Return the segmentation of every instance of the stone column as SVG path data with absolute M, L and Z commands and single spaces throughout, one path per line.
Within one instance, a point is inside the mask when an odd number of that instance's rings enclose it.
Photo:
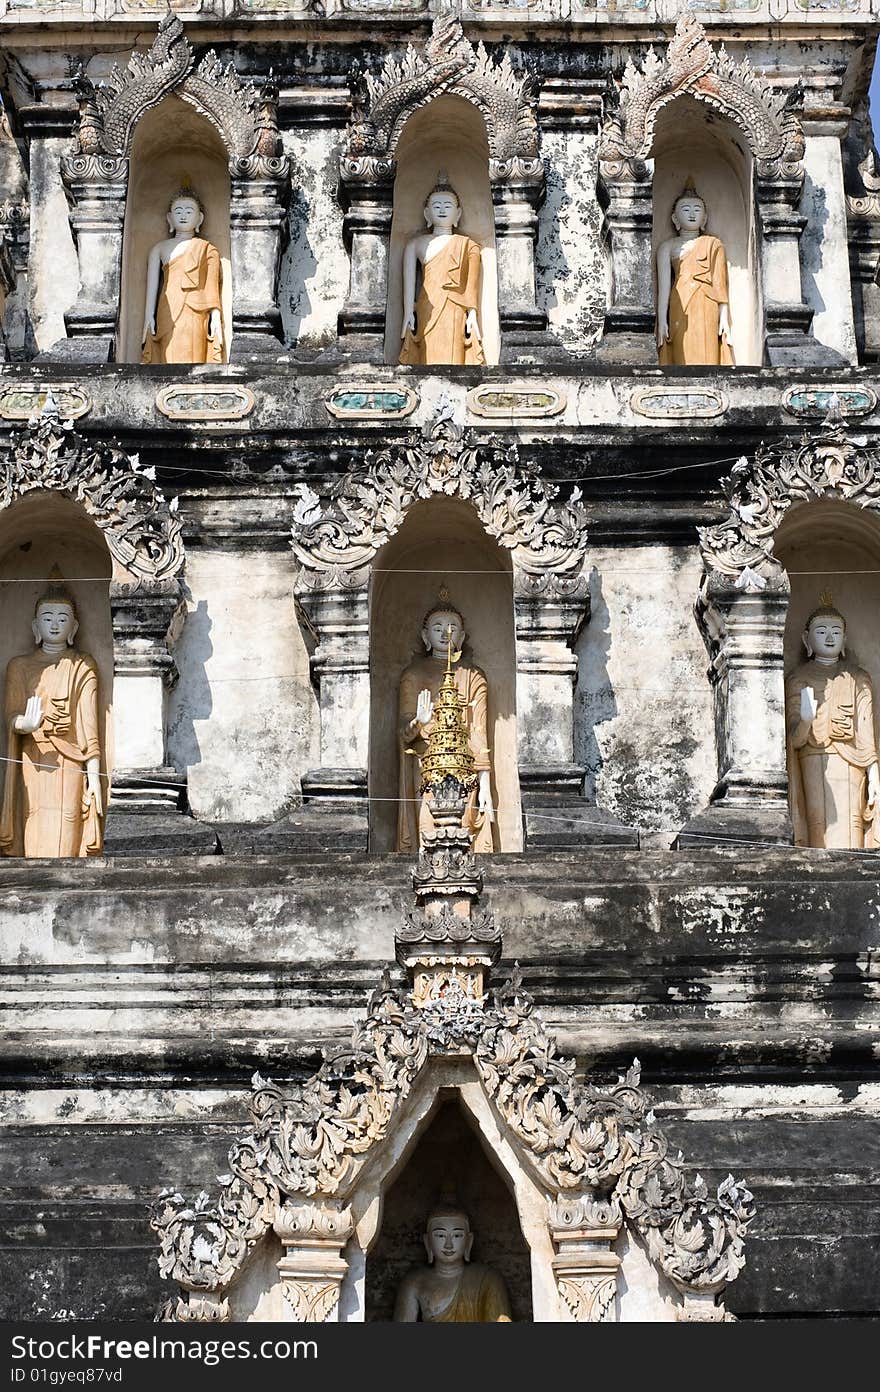
M 804 120 L 803 126 L 806 142 L 804 161 L 809 180 L 803 194 L 803 210 L 808 220 L 800 244 L 807 296 L 812 300 L 814 336 L 818 335 L 824 348 L 836 354 L 841 365 L 855 365 L 857 361 L 853 313 L 841 142 L 847 131 L 848 120 L 835 118 L 832 109 L 821 119 Z
M 793 838 L 787 792 L 783 643 L 789 596 L 788 579 L 781 574 L 775 585 L 755 594 L 735 589 L 729 577 L 712 574 L 702 595 L 697 609 L 698 621 L 710 654 L 709 678 L 714 690 L 718 779 L 708 807 L 691 820 L 678 836 L 678 846 L 708 846 L 726 838 L 735 842 L 749 839 L 790 844 Z
M 612 262 L 611 303 L 606 313 L 603 339 L 596 356 L 606 362 L 657 364 L 657 352 L 654 334 L 655 312 L 652 261 L 653 206 L 652 201 L 652 166 L 646 161 L 635 157 L 627 160 L 600 161 L 600 190 L 605 206 L 605 221 L 609 236 Z
M 129 163 L 127 158 L 77 154 L 64 157 L 61 167 L 62 178 L 71 208 L 70 219 L 78 256 L 80 287 L 76 303 L 64 314 L 68 338 L 75 341 L 66 354 L 82 361 L 106 362 L 113 357 L 121 287 L 122 245 Z
M 276 1216 L 274 1228 L 284 1247 L 284 1253 L 278 1264 L 284 1296 L 291 1308 L 294 1322 L 338 1322 L 340 1287 L 349 1267 L 341 1252 L 353 1232 L 350 1209 L 337 1200 L 320 1199 L 297 1205 L 288 1203 Z
M 297 601 L 317 644 L 311 658 L 313 676 L 318 688 L 320 715 L 320 767 L 302 776 L 304 807 L 284 822 L 284 837 L 299 849 L 328 849 L 367 850 L 368 830 L 367 778 L 370 722 L 369 615 L 367 587 L 355 589 L 301 590 Z
M 185 789 L 179 773 L 165 762 L 165 712 L 167 691 L 176 683 L 179 674 L 170 649 L 176 622 L 182 613 L 182 600 L 177 580 L 133 587 L 111 582 L 110 600 L 114 645 L 113 722 L 114 742 L 110 805 L 105 838 L 105 853 L 115 855 L 155 853 L 211 853 L 217 845 L 214 831 L 178 814 L 183 810 Z
M 231 357 L 235 362 L 244 358 L 277 357 L 284 341 L 278 298 L 278 285 L 281 256 L 288 229 L 286 196 L 289 188 L 289 161 L 287 155 L 271 156 L 254 155 L 231 161 L 230 241 L 233 295 Z
M 340 177 L 344 208 L 343 237 L 350 256 L 350 279 L 348 297 L 338 316 L 339 348 L 363 361 L 384 362 L 384 352 L 389 256 L 396 160 L 370 157 L 344 158 L 340 162 Z
M 514 158 L 503 161 L 491 159 L 489 165 L 494 214 L 498 278 L 498 299 L 502 362 L 515 362 L 524 358 L 534 361 L 536 348 L 551 346 L 547 331 L 547 314 L 536 304 L 535 249 L 538 232 L 538 213 L 546 193 L 543 160 Z
M 515 612 L 517 667 L 516 699 L 519 776 L 527 848 L 558 848 L 585 845 L 638 845 L 638 833 L 618 822 L 581 796 L 586 770 L 574 761 L 573 699 L 578 667 L 573 647 L 591 611 L 587 576 L 579 576 L 575 581 L 548 583 L 537 592 L 525 576 L 515 575 Z
M 622 1217 L 616 1199 L 599 1196 L 559 1196 L 550 1204 L 550 1228 L 556 1253 L 552 1263 L 560 1296 L 576 1322 L 611 1322 L 616 1316 L 614 1303 L 621 1260 L 610 1248 L 618 1235 Z

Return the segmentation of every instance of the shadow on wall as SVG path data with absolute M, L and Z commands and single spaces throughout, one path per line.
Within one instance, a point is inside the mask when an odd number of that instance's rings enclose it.
M 289 221 L 289 244 L 284 253 L 279 283 L 283 286 L 292 285 L 286 295 L 282 295 L 282 311 L 286 348 L 296 347 L 303 320 L 309 317 L 313 308 L 307 285 L 318 269 L 319 264 L 309 237 L 309 229 L 312 204 L 301 187 L 293 187 L 291 194 Z
M 597 726 L 618 716 L 618 707 L 607 666 L 611 648 L 610 613 L 603 594 L 602 578 L 594 567 L 590 576 L 591 616 L 577 643 L 578 675 L 575 693 L 574 744 L 576 761 L 586 767 L 585 796 L 590 803 L 596 801 L 598 780 L 603 766 L 603 757 L 596 733 Z
M 190 768 L 201 763 L 202 757 L 196 727 L 196 721 L 207 721 L 212 714 L 213 702 L 206 666 L 214 651 L 209 635 L 213 626 L 206 600 L 199 600 L 195 608 L 189 612 L 175 650 L 180 679 L 169 700 L 167 739 L 168 757 L 177 771 L 185 776 Z

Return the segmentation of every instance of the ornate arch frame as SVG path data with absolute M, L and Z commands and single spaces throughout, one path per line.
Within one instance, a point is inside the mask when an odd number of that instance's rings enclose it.
M 545 167 L 540 155 L 537 110 L 540 81 L 533 68 L 517 74 L 507 54 L 497 63 L 481 43 L 474 48 L 453 16 L 437 16 L 423 50 L 410 45 L 400 58 L 391 53 L 376 75 L 365 73 L 358 62 L 350 70 L 351 117 L 340 156 L 340 198 L 345 212 L 344 235 L 351 257 L 350 293 L 339 317 L 340 344 L 378 362 L 383 360 L 388 270 L 397 144 L 406 122 L 415 111 L 444 94 L 459 96 L 477 108 L 485 123 L 489 147 L 489 178 L 494 208 L 503 361 L 515 360 L 517 344 L 534 350 L 546 337 L 547 317 L 536 301 L 534 250 L 538 227 L 537 214 L 545 195 Z
M 797 108 L 802 96 L 799 87 L 781 93 L 753 69 L 746 57 L 738 65 L 723 48 L 713 49 L 699 20 L 692 15 L 681 16 L 663 57 L 651 47 L 640 69 L 629 61 L 599 136 L 599 192 L 605 204 L 613 264 L 613 299 L 606 318 L 606 333 L 616 336 L 606 352 L 640 361 L 656 362 L 653 338 L 654 298 L 651 258 L 652 204 L 652 175 L 649 163 L 658 113 L 684 94 L 722 114 L 742 133 L 755 159 L 757 208 L 766 252 L 762 258 L 766 353 L 770 364 L 791 362 L 795 351 L 800 362 L 838 361 L 837 356 L 808 336 L 813 313 L 803 301 L 791 302 L 790 286 L 801 286 L 799 240 L 807 219 L 798 211 L 804 177 L 804 139 Z
M 742 457 L 720 485 L 728 509 L 724 519 L 698 531 L 704 572 L 694 614 L 710 655 L 709 677 L 715 691 L 718 780 L 709 805 L 678 836 L 681 845 L 706 845 L 706 837 L 792 842 L 786 767 L 783 640 L 790 593 L 788 575 L 773 551 L 779 526 L 791 507 L 829 498 L 880 514 L 880 463 L 876 451 L 851 439 L 839 414 L 833 409 L 817 434 L 761 447 L 753 458 Z
M 646 1247 L 649 1258 L 680 1295 L 678 1319 L 725 1320 L 722 1291 L 744 1265 L 744 1233 L 755 1212 L 750 1192 L 728 1175 L 712 1196 L 699 1176 L 689 1183 L 680 1159 L 676 1161 L 641 1089 L 638 1063 L 610 1089 L 575 1082 L 573 1061 L 560 1057 L 517 973 L 485 1005 L 451 991 L 421 1009 L 392 987 L 386 972 L 347 1045 L 326 1054 L 320 1070 L 301 1087 L 285 1090 L 254 1075 L 249 1132 L 229 1148 L 229 1171 L 217 1198 L 201 1192 L 194 1202 L 164 1190 L 155 1206 L 151 1225 L 158 1234 L 160 1274 L 182 1287 L 163 1307 L 163 1318 L 180 1321 L 229 1320 L 229 1292 L 257 1244 L 273 1229 L 282 1242 L 279 1281 L 295 1322 L 338 1320 L 340 1291 L 350 1265 L 343 1251 L 354 1233 L 353 1213 L 365 1168 L 377 1153 L 392 1146 L 408 1101 L 434 1064 L 447 1092 L 467 1072 L 532 1186 L 542 1195 L 552 1258 L 541 1303 L 545 1318 L 591 1322 L 615 1319 L 620 1259 L 612 1247 L 623 1227 L 628 1226 Z
M 114 701 L 117 712 L 113 796 L 120 809 L 176 812 L 181 797 L 179 775 L 165 764 L 164 695 L 179 677 L 171 649 L 184 608 L 182 581 L 185 560 L 180 523 L 176 515 L 176 500 L 168 501 L 154 482 L 153 473 L 112 444 L 89 441 L 61 418 L 52 394 L 24 428 L 10 433 L 8 445 L 0 449 L 0 512 L 31 494 L 56 492 L 80 507 L 102 533 L 113 563 L 109 594 L 113 637 Z M 137 733 L 135 752 L 128 754 L 129 710 Z M 107 844 L 112 849 L 113 831 L 111 821 Z
M 143 115 L 173 93 L 197 110 L 218 132 L 228 152 L 232 192 L 230 214 L 231 256 L 234 282 L 233 333 L 238 342 L 234 354 L 276 352 L 282 333 L 277 296 L 279 267 L 287 221 L 290 175 L 289 159 L 282 151 L 277 121 L 277 89 L 271 74 L 258 90 L 210 50 L 198 64 L 179 17 L 169 9 L 147 54 L 134 53 L 125 69 L 114 68 L 106 85 L 95 87 L 82 71 L 77 78 L 79 120 L 71 152 L 63 158 L 61 168 L 79 260 L 80 292 L 76 304 L 64 315 L 69 339 L 80 340 L 77 357 L 105 362 L 112 354 L 119 306 L 123 230 L 131 149 L 136 125 Z
M 432 423 L 352 467 L 325 500 L 302 484 L 290 541 L 299 566 L 295 590 L 306 624 L 318 639 L 311 666 L 319 690 L 322 768 L 308 775 L 303 785 L 305 797 L 346 798 L 345 812 L 358 811 L 366 823 L 366 770 L 368 765 L 370 693 L 369 589 L 372 566 L 381 547 L 398 531 L 413 504 L 433 496 L 455 496 L 472 506 L 487 534 L 512 555 L 515 616 L 518 765 L 527 837 L 533 845 L 598 844 L 637 844 L 637 836 L 581 800 L 584 771 L 574 761 L 573 690 L 578 668 L 573 646 L 589 615 L 589 576 L 585 573 L 588 517 L 577 488 L 563 501 L 535 467 L 520 460 L 517 447 L 493 437 L 483 441 L 454 423 L 448 402 Z M 552 735 L 547 728 L 547 709 L 556 715 Z

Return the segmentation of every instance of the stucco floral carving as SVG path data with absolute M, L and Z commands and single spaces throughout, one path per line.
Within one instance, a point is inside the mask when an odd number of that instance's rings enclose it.
M 110 445 L 88 441 L 76 432 L 69 421 L 62 420 L 51 398 L 41 413 L 33 416 L 25 429 L 13 432 L 8 449 L 0 455 L 0 510 L 8 507 L 28 492 L 56 491 L 81 506 L 101 530 L 111 554 L 124 573 L 141 580 L 158 581 L 173 578 L 183 570 L 184 556 L 180 523 L 175 513 L 176 499 L 170 505 L 153 482 L 150 471 L 141 470 L 136 460 Z
M 664 106 L 685 93 L 719 112 L 742 130 L 758 163 L 758 177 L 764 179 L 803 180 L 804 139 L 797 113 L 798 89 L 780 93 L 753 69 L 747 58 L 736 64 L 723 46 L 717 50 L 710 46 L 701 22 L 692 15 L 683 15 L 678 21 L 674 35 L 662 57 L 651 47 L 641 68 L 628 60 L 614 109 L 610 111 L 601 133 L 599 154 L 605 180 L 621 177 L 633 161 L 642 161 L 651 154 L 656 118 Z
M 369 568 L 378 550 L 397 532 L 412 504 L 436 495 L 454 496 L 472 504 L 487 533 L 512 554 L 517 593 L 538 593 L 550 588 L 560 592 L 587 590 L 583 572 L 587 538 L 587 513 L 576 488 L 566 500 L 557 501 L 557 489 L 540 476 L 539 470 L 519 459 L 517 447 L 493 439 L 484 444 L 444 415 L 409 441 L 367 456 L 366 466 L 350 469 L 325 502 L 307 485 L 301 485 L 291 533 L 291 545 L 302 567 L 298 582 L 299 593 L 334 587 L 359 588 L 366 584 Z
M 763 588 L 761 581 L 779 581 L 783 569 L 772 552 L 777 530 L 789 507 L 823 498 L 839 499 L 859 507 L 880 511 L 880 463 L 875 452 L 848 437 L 843 422 L 829 418 L 818 435 L 802 437 L 799 443 L 783 443 L 760 448 L 752 459 L 743 456 L 720 484 L 729 509 L 723 521 L 699 531 L 700 547 L 706 571 L 745 580 L 753 590 Z

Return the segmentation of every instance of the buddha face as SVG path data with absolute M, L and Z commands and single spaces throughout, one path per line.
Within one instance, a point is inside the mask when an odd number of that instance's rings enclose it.
M 444 230 L 451 231 L 457 224 L 461 216 L 461 209 L 456 194 L 452 192 L 434 191 L 428 197 L 424 211 L 426 223 L 436 230 Z
M 173 200 L 169 208 L 168 217 L 168 224 L 172 233 L 185 232 L 197 232 L 201 226 L 204 215 L 197 201 L 193 198 L 186 196 L 179 196 Z
M 431 652 L 432 656 L 446 658 L 451 629 L 451 640 L 453 652 L 459 652 L 465 637 L 465 632 L 459 616 L 451 611 L 437 610 L 429 616 L 421 634 L 426 648 Z
M 707 218 L 706 206 L 701 198 L 695 195 L 684 195 L 678 199 L 674 207 L 672 220 L 677 229 L 684 233 L 697 233 L 702 230 L 705 225 Z
M 804 641 L 809 653 L 826 661 L 836 661 L 842 654 L 845 643 L 845 624 L 841 618 L 833 615 L 817 615 L 810 623 L 804 635 Z
M 65 601 L 48 601 L 39 605 L 32 626 L 35 640 L 38 646 L 46 645 L 52 649 L 65 645 L 72 645 L 78 627 L 78 623 L 72 606 Z
M 469 1259 L 473 1238 L 467 1217 L 464 1213 L 452 1211 L 448 1214 L 435 1214 L 429 1221 L 425 1235 L 425 1244 L 428 1255 L 429 1262 L 441 1268 L 459 1268 Z

